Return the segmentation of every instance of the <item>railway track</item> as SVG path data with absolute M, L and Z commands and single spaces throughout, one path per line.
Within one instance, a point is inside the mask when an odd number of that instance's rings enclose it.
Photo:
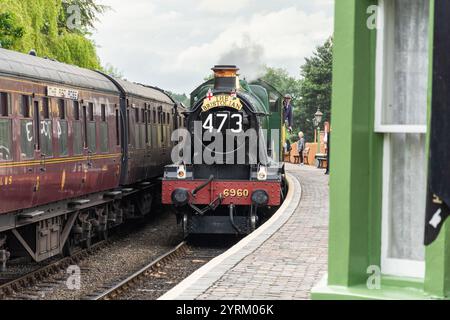
M 184 241 L 166 253 L 162 255 L 127 278 L 101 292 L 87 296 L 85 299 L 90 300 L 151 300 L 156 299 L 168 291 L 199 268 L 220 254 L 227 250 L 230 246 L 192 246 Z
M 109 242 L 105 240 L 94 244 L 88 249 L 80 250 L 69 257 L 62 258 L 27 273 L 4 283 L 0 285 L 0 299 L 4 299 L 21 290 L 30 287 L 61 271 L 67 269 L 71 265 L 77 264 L 81 261 L 101 248 L 105 247 Z

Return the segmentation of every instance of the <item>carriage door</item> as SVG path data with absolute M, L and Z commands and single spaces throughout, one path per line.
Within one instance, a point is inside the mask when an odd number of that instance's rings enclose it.
M 163 162 L 166 156 L 167 152 L 167 147 L 165 141 L 165 119 L 164 115 L 163 108 L 161 105 L 158 109 L 158 113 L 159 119 L 158 118 L 159 128 L 159 135 L 160 141 L 159 143 L 161 147 L 161 161 Z
M 150 104 L 145 103 L 144 108 L 143 114 L 144 118 L 145 134 L 145 164 L 144 162 L 145 174 L 146 178 L 150 177 L 151 175 L 152 170 L 151 165 L 152 158 L 151 145 L 151 138 L 150 117 Z
M 33 104 L 35 123 L 37 143 L 36 160 L 40 161 L 37 167 L 37 174 L 39 182 L 38 202 L 41 203 L 51 202 L 54 198 L 55 195 L 59 190 L 53 180 L 58 170 L 55 165 L 51 165 L 53 156 L 53 127 L 51 117 L 51 108 L 49 99 L 45 97 L 40 101 L 38 100 L 33 100 Z

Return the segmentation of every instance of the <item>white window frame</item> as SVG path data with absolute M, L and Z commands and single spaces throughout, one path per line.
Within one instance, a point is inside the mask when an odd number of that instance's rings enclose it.
M 425 278 L 425 261 L 421 261 L 402 259 L 398 259 L 389 257 L 389 245 L 391 242 L 390 229 L 391 214 L 389 206 L 390 206 L 390 198 L 392 195 L 391 190 L 391 159 L 391 134 L 387 133 L 384 138 L 383 163 L 383 176 L 382 209 L 382 227 L 381 256 L 381 270 L 383 274 L 395 276 L 418 278 Z
M 404 277 L 419 278 L 423 279 L 425 276 L 425 261 L 419 261 L 403 259 L 389 258 L 389 244 L 391 243 L 390 230 L 391 213 L 389 207 L 392 194 L 390 191 L 391 185 L 391 134 L 400 133 L 415 133 L 426 134 L 427 130 L 427 125 L 386 125 L 382 123 L 384 99 L 386 95 L 386 86 L 389 86 L 390 79 L 386 79 L 385 68 L 388 68 L 386 58 L 387 45 L 388 37 L 393 35 L 393 30 L 387 30 L 393 26 L 385 24 L 386 12 L 386 8 L 385 1 L 391 0 L 379 0 L 377 19 L 376 68 L 375 91 L 375 132 L 384 134 L 383 171 L 382 214 L 381 268 L 383 274 Z
M 376 87 L 375 104 L 375 132 L 382 133 L 427 133 L 427 125 L 389 125 L 383 124 L 383 107 L 385 102 L 384 99 L 387 91 L 385 87 L 389 85 L 389 79 L 386 80 L 385 69 L 388 68 L 386 58 L 386 53 L 385 55 L 387 45 L 388 37 L 392 36 L 393 32 L 392 27 L 394 26 L 385 23 L 386 9 L 385 1 L 390 1 L 388 0 L 379 0 L 377 18 L 377 29 L 376 52 L 376 78 L 375 83 Z

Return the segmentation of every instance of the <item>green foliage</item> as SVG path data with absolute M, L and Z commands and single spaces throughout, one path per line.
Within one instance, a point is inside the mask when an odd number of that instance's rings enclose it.
M 8 49 L 12 47 L 23 37 L 24 33 L 23 27 L 17 26 L 14 15 L 8 11 L 4 13 L 0 13 L 0 46 L 4 48 Z
M 112 65 L 108 63 L 102 67 L 102 71 L 107 74 L 116 78 L 123 79 L 124 77 L 123 72 L 118 69 Z
M 90 30 L 95 28 L 94 26 L 95 22 L 99 21 L 98 16 L 110 9 L 110 7 L 103 5 L 99 5 L 93 0 L 63 0 L 58 21 L 58 25 L 60 29 L 65 29 L 69 32 L 78 32 L 84 34 L 88 34 Z M 70 24 L 74 22 L 78 24 L 78 28 L 74 29 Z M 76 21 L 77 18 L 80 21 Z
M 306 137 L 307 141 L 312 141 L 314 137 L 314 127 L 313 120 L 319 106 L 324 115 L 321 125 L 323 129 L 324 121 L 331 121 L 331 103 L 332 81 L 332 37 L 321 46 L 317 48 L 312 57 L 306 59 L 305 63 L 301 68 L 301 74 L 303 82 L 301 87 L 300 96 L 301 102 L 295 118 L 295 127 L 304 132 Z
M 184 104 L 185 107 L 189 107 L 190 103 L 190 99 L 187 95 L 183 93 L 184 94 L 179 94 L 168 91 L 167 93 L 176 101 Z
M 276 68 L 266 67 L 264 75 L 261 79 L 272 85 L 274 87 L 283 95 L 290 94 L 293 99 L 292 103 L 294 106 L 298 106 L 302 83 L 300 80 L 290 76 L 286 70 L 280 68 Z
M 95 14 L 103 12 L 99 7 L 93 6 L 93 1 L 84 0 L 63 2 L 63 0 L 0 0 L 0 13 L 4 18 L 5 23 L 0 25 L 0 41 L 6 41 L 8 49 L 26 53 L 34 48 L 39 56 L 52 58 L 62 62 L 77 65 L 81 67 L 92 69 L 100 69 L 100 63 L 96 50 L 94 42 L 85 36 L 88 28 L 92 26 L 97 16 Z M 82 30 L 69 30 L 64 22 L 67 18 L 67 6 L 74 3 L 81 4 L 81 8 L 82 26 Z M 13 37 L 7 34 L 14 30 Z

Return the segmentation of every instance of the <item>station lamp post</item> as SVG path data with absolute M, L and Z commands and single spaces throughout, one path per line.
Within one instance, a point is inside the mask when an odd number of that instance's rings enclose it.
M 314 121 L 314 126 L 317 127 L 317 136 L 318 148 L 318 152 L 316 153 L 320 153 L 320 148 L 321 144 L 320 137 L 320 123 L 322 122 L 323 114 L 320 110 L 320 107 L 318 107 L 316 114 L 315 112 L 313 123 Z

